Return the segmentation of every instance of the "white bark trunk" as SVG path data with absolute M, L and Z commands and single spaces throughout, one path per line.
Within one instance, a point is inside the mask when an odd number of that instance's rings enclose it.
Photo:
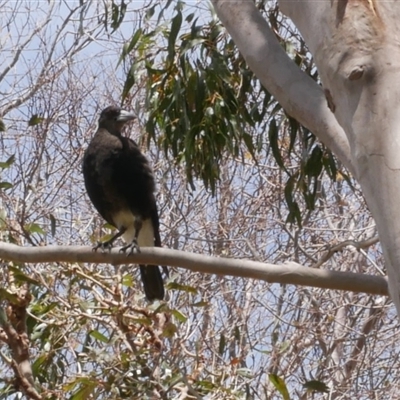
M 315 59 L 324 88 L 328 90 L 333 101 L 335 117 L 346 133 L 351 149 L 351 159 L 364 194 L 376 222 L 384 254 L 389 277 L 389 287 L 392 298 L 400 316 L 400 214 L 399 210 L 400 188 L 400 85 L 400 55 L 398 31 L 400 4 L 368 1 L 353 2 L 333 1 L 324 2 L 280 0 L 281 9 L 293 20 L 305 39 Z
M 374 0 L 328 0 L 316 2 L 312 0 L 280 0 L 281 10 L 290 17 L 301 33 L 315 59 L 324 88 L 328 95 L 333 113 L 328 109 L 322 90 L 312 80 L 307 78 L 286 56 L 263 18 L 256 8 L 252 0 L 231 1 L 213 0 L 216 11 L 251 68 L 265 86 L 289 113 L 319 137 L 350 169 L 357 177 L 377 225 L 388 271 L 390 293 L 400 316 L 400 92 L 400 2 L 378 2 Z

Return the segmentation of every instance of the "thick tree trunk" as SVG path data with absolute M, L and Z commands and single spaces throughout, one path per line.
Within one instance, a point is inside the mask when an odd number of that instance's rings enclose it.
M 356 171 L 357 178 L 376 222 L 384 254 L 389 277 L 389 290 L 400 315 L 400 212 L 399 208 L 400 192 L 400 87 L 400 63 L 399 30 L 400 4 L 395 2 L 347 1 L 322 2 L 281 0 L 281 9 L 293 20 L 305 39 L 315 59 L 324 88 L 330 99 L 335 117 L 344 130 L 349 141 L 351 150 L 351 159 Z
M 320 75 L 330 111 L 324 106 L 315 84 L 308 81 L 300 71 L 293 73 L 294 66 L 282 55 L 269 28 L 251 0 L 229 2 L 222 0 L 213 0 L 216 11 L 250 66 L 267 88 L 289 113 L 310 129 L 352 170 L 361 185 L 364 195 L 376 222 L 388 271 L 390 293 L 400 316 L 400 104 L 400 48 L 399 44 L 400 18 L 400 2 L 377 2 L 373 0 L 337 0 L 316 2 L 312 0 L 280 0 L 281 11 L 290 17 L 303 36 L 315 60 Z

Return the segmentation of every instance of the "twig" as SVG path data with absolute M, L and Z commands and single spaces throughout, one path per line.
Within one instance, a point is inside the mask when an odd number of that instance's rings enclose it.
M 337 245 L 330 247 L 326 253 L 314 264 L 310 268 L 318 268 L 322 265 L 327 261 L 328 261 L 333 254 L 344 249 L 344 248 L 348 246 L 352 246 L 359 250 L 363 248 L 370 247 L 370 246 L 379 242 L 378 236 L 376 236 L 360 242 L 352 240 L 347 240 L 337 244 Z

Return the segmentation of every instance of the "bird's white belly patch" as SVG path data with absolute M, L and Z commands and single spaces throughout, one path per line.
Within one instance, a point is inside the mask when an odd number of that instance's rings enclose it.
M 125 227 L 126 231 L 122 236 L 127 243 L 131 243 L 133 239 L 135 234 L 135 230 L 134 226 L 135 218 L 133 214 L 128 210 L 123 210 L 113 215 L 113 219 L 118 229 Z M 139 247 L 154 247 L 154 232 L 151 219 L 148 219 L 143 221 L 141 230 L 140 230 L 138 238 L 138 243 Z

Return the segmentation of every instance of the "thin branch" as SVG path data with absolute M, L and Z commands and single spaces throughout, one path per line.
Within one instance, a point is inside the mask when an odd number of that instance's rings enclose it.
M 360 333 L 357 339 L 351 355 L 349 359 L 344 366 L 345 375 L 344 382 L 347 383 L 349 378 L 357 366 L 357 364 L 359 357 L 363 350 L 367 342 L 368 337 L 371 332 L 375 327 L 381 316 L 382 308 L 382 304 L 374 304 L 370 308 L 369 316 L 365 319 Z
M 18 294 L 20 305 L 10 303 L 8 310 L 8 317 L 2 309 L 0 313 L 0 323 L 2 330 L 7 337 L 7 342 L 11 349 L 12 353 L 12 359 L 10 363 L 15 375 L 15 380 L 14 384 L 16 389 L 23 392 L 28 398 L 38 400 L 42 399 L 42 396 L 36 391 L 33 376 L 32 367 L 30 363 L 29 342 L 29 337 L 27 332 L 26 319 L 27 313 L 26 308 L 30 300 L 30 294 L 26 289 L 21 288 Z
M 72 263 L 81 262 L 118 264 L 133 264 L 164 265 L 183 268 L 193 271 L 212 274 L 228 275 L 262 280 L 272 283 L 290 284 L 307 286 L 380 295 L 388 295 L 387 278 L 356 273 L 325 270 L 309 268 L 293 262 L 282 264 L 271 264 L 246 260 L 222 258 L 215 257 L 162 248 L 141 248 L 141 253 L 129 255 L 121 254 L 116 248 L 109 253 L 93 252 L 91 247 L 70 246 L 23 247 L 8 243 L 0 242 L 0 258 L 9 261 L 32 263 L 55 262 L 67 262 Z
M 3 81 L 3 80 L 10 70 L 15 66 L 19 59 L 21 55 L 23 50 L 25 50 L 26 47 L 39 32 L 52 20 L 52 12 L 54 7 L 54 3 L 50 9 L 48 13 L 45 21 L 41 23 L 38 27 L 34 29 L 27 39 L 22 44 L 18 45 L 18 47 L 14 55 L 14 57 L 10 63 L 0 74 L 0 82 Z
M 342 251 L 345 247 L 349 246 L 353 246 L 359 251 L 364 248 L 369 247 L 379 242 L 379 236 L 375 236 L 360 242 L 353 240 L 347 240 L 337 244 L 329 248 L 327 252 L 314 264 L 310 268 L 318 268 L 331 258 L 332 255 L 339 251 Z

